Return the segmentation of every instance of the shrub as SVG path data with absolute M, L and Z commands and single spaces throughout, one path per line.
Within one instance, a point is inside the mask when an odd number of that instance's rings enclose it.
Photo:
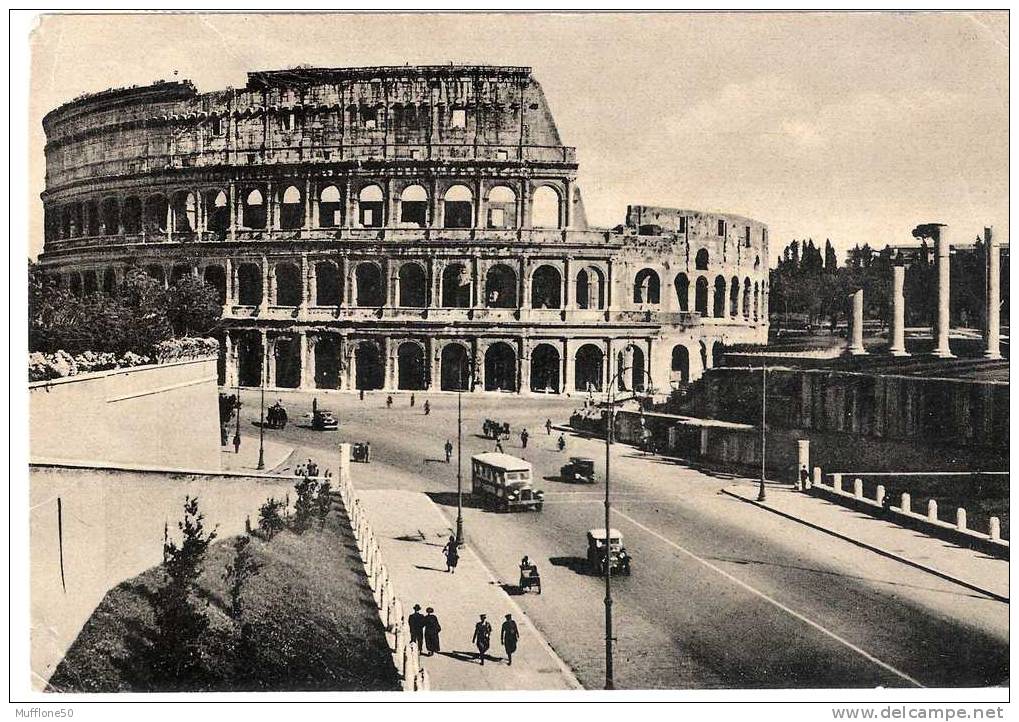
M 281 513 L 284 506 L 283 502 L 271 497 L 260 507 L 259 516 L 259 528 L 266 536 L 270 540 L 279 532 L 283 530 L 285 525 Z

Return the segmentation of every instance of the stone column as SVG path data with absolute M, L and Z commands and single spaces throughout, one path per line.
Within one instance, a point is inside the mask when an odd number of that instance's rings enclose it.
M 306 178 L 304 195 L 305 209 L 305 216 L 303 226 L 306 230 L 313 228 L 314 227 L 312 198 L 312 186 L 310 177 Z
M 269 265 L 267 257 L 262 256 L 261 260 L 262 286 L 262 295 L 259 314 L 267 312 L 270 301 L 270 297 L 271 291 L 270 282 Z
M 564 340 L 562 346 L 562 365 L 563 367 L 561 376 L 562 388 L 562 393 L 569 393 L 574 391 L 575 383 L 575 365 L 570 355 L 570 345 L 568 340 Z
M 239 210 L 237 204 L 237 200 L 236 185 L 232 179 L 229 184 L 229 237 L 231 241 L 235 241 L 236 237 L 237 223 Z
M 234 364 L 232 336 L 229 330 L 224 335 L 224 369 L 225 367 L 224 382 L 225 386 L 230 387 L 236 385 L 236 368 Z
M 1000 346 L 1000 248 L 991 227 L 985 227 L 984 231 L 986 262 L 986 285 L 985 334 L 986 348 L 984 356 L 989 359 L 1001 359 Z
M 530 392 L 530 343 L 525 339 L 521 339 L 518 346 L 518 372 L 517 376 L 518 382 L 518 393 L 526 393 Z
M 309 339 L 306 330 L 299 330 L 299 354 L 301 363 L 300 388 L 304 389 L 309 388 L 314 388 L 313 362 L 311 358 L 311 354 L 314 346 L 313 339 Z
M 904 278 L 905 270 L 904 266 L 898 264 L 892 267 L 893 273 L 892 302 L 893 308 L 891 330 L 891 344 L 889 350 L 892 356 L 909 356 L 905 349 L 904 332 L 905 315 L 904 308 Z
M 562 229 L 569 229 L 572 224 L 572 206 L 573 184 L 569 178 L 564 181 L 564 196 L 562 214 Z
M 233 260 L 230 256 L 224 259 L 225 293 L 225 298 L 224 305 L 228 308 L 235 304 L 236 292 L 236 286 L 235 271 L 233 265 Z
M 563 287 L 562 308 L 565 310 L 575 308 L 575 280 L 572 274 L 571 258 L 566 257 L 564 262 L 563 279 Z
M 863 289 L 859 289 L 851 296 L 852 300 L 852 314 L 850 326 L 851 330 L 850 342 L 848 352 L 851 355 L 864 355 L 867 353 L 863 344 Z
M 935 249 L 937 268 L 937 279 L 938 307 L 936 323 L 936 347 L 933 354 L 941 358 L 952 358 L 949 342 L 950 318 L 950 247 L 947 236 L 947 226 L 942 225 L 937 228 L 935 239 Z

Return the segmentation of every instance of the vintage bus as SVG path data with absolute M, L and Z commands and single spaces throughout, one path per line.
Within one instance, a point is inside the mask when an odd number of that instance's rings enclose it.
M 541 511 L 543 503 L 543 491 L 532 489 L 532 467 L 529 462 L 507 454 L 494 452 L 478 454 L 472 457 L 472 497 L 486 506 L 491 506 L 501 511 L 526 510 Z

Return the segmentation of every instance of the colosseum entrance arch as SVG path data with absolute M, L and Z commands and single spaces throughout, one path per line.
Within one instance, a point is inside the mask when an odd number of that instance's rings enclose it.
M 538 344 L 531 352 L 530 369 L 530 390 L 535 392 L 552 393 L 558 394 L 560 390 L 560 377 L 561 359 L 558 349 L 550 344 Z
M 704 317 L 708 316 L 709 310 L 709 287 L 707 278 L 703 276 L 699 276 L 696 282 L 695 295 L 695 311 L 699 313 Z
M 339 344 L 328 334 L 317 337 L 314 345 L 315 381 L 315 388 L 334 389 L 339 388 L 340 370 Z
M 470 386 L 471 375 L 468 351 L 461 343 L 449 343 L 443 347 L 440 357 L 440 388 L 445 391 L 458 390 L 468 390 Z
M 671 361 L 671 370 L 670 383 L 673 388 L 678 388 L 678 386 L 689 382 L 690 378 L 690 366 L 689 351 L 684 344 L 678 344 L 672 348 Z
M 489 269 L 486 278 L 485 293 L 486 305 L 490 308 L 517 308 L 517 278 L 515 272 L 509 267 L 504 264 L 496 264 Z
M 275 386 L 281 388 L 298 388 L 301 383 L 301 368 L 300 345 L 298 339 L 293 337 L 278 337 L 274 344 L 275 376 Z
M 427 368 L 424 350 L 420 344 L 413 342 L 404 342 L 399 346 L 397 351 L 398 373 L 397 387 L 401 390 L 423 390 L 427 388 Z
M 241 387 L 259 387 L 262 382 L 262 371 L 263 351 L 261 334 L 256 331 L 243 331 L 235 337 L 237 360 L 238 382 Z
M 575 390 L 580 391 L 595 391 L 600 392 L 602 388 L 603 367 L 604 355 L 601 349 L 593 344 L 585 344 L 577 350 L 575 357 Z
M 357 346 L 354 353 L 355 379 L 355 389 L 374 390 L 383 388 L 384 382 L 384 360 L 380 348 L 374 341 L 362 341 Z
M 504 342 L 496 342 L 488 347 L 485 354 L 485 391 L 517 391 L 517 372 L 516 354 L 512 346 Z

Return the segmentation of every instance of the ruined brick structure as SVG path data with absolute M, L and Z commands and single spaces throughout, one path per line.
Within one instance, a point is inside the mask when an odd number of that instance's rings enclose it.
M 39 259 L 76 292 L 114 291 L 126 268 L 135 264 L 167 284 L 184 274 L 199 274 L 219 290 L 224 300 L 223 384 L 280 388 L 486 390 L 562 393 L 603 389 L 622 367 L 625 387 L 667 389 L 697 377 L 710 366 L 718 343 L 765 343 L 767 332 L 767 230 L 765 224 L 736 215 L 640 206 L 629 207 L 625 224 L 611 230 L 589 229 L 576 180 L 576 149 L 563 145 L 542 91 L 527 67 L 449 66 L 287 70 L 249 73 L 247 87 L 200 94 L 188 81 L 111 90 L 73 100 L 46 115 L 45 251 Z

